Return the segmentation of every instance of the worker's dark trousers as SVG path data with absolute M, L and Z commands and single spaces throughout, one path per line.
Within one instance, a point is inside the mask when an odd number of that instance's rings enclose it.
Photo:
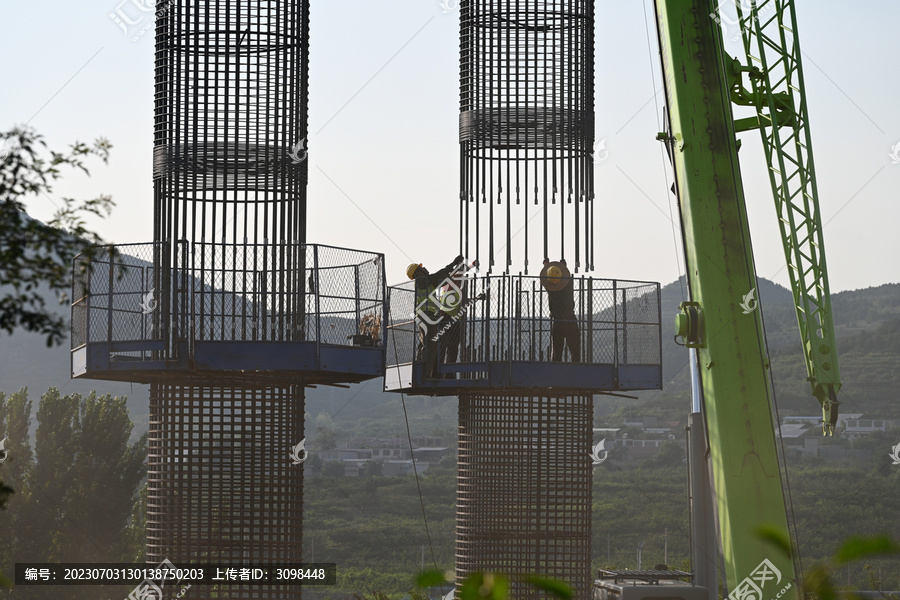
M 452 321 L 449 326 L 443 333 L 439 339 L 440 347 L 439 351 L 441 363 L 456 363 L 458 358 L 461 335 L 462 324 L 462 320 Z
M 440 329 L 440 324 L 434 325 L 425 322 L 426 330 L 423 336 L 420 329 L 421 351 L 421 359 L 424 365 L 423 377 L 429 379 L 437 378 L 438 347 L 438 341 L 433 339 Z
M 562 360 L 563 351 L 564 345 L 567 345 L 573 362 L 581 362 L 580 349 L 580 332 L 576 319 L 553 319 L 551 327 L 551 334 L 552 362 L 558 362 Z

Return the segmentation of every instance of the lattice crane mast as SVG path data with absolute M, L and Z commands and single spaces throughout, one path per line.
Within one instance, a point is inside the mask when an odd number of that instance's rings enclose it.
M 728 63 L 733 103 L 755 106 L 757 119 L 736 120 L 736 131 L 758 129 L 761 133 L 796 310 L 812 393 L 823 407 L 823 432 L 832 434 L 838 415 L 837 391 L 841 388 L 820 213 L 800 49 L 797 35 L 795 7 L 792 0 L 766 0 L 759 2 L 736 2 L 746 59 L 746 66 L 735 59 Z M 751 86 L 750 92 L 742 84 L 742 73 L 747 73 Z

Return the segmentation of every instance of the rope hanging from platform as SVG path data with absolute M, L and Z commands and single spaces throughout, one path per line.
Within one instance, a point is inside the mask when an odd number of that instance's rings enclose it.
M 544 257 L 565 258 L 578 270 L 592 270 L 594 260 L 593 211 L 594 190 L 593 167 L 594 116 L 593 111 L 593 0 L 473 0 L 461 3 L 461 59 L 460 128 L 461 163 L 460 200 L 461 248 L 467 257 L 476 258 L 488 268 L 511 272 L 513 265 L 521 265 L 527 275 L 529 262 L 540 264 Z M 529 247 L 533 220 L 541 215 L 540 255 Z

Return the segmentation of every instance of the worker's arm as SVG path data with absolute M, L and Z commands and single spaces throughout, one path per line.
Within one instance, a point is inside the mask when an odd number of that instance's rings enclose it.
M 446 279 L 450 278 L 451 274 L 458 269 L 458 268 L 465 260 L 463 256 L 459 255 L 448 265 L 429 276 L 429 283 L 436 288 Z

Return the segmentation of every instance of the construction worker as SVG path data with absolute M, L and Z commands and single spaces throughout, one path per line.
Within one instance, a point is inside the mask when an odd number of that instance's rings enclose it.
M 421 264 L 413 263 L 408 266 L 406 273 L 411 280 L 415 280 L 415 306 L 416 316 L 420 323 L 419 327 L 424 375 L 425 379 L 433 379 L 437 377 L 437 367 L 438 357 L 436 336 L 445 317 L 440 303 L 436 301 L 435 290 L 449 279 L 451 275 L 460 265 L 464 264 L 464 257 L 460 254 L 447 266 L 432 274 Z
M 567 267 L 564 259 L 551 263 L 548 258 L 544 258 L 543 267 L 541 274 L 541 283 L 547 291 L 549 308 L 551 319 L 551 361 L 558 362 L 562 360 L 563 348 L 567 345 L 573 362 L 580 362 L 580 333 L 575 312 L 574 289 L 574 281 Z

